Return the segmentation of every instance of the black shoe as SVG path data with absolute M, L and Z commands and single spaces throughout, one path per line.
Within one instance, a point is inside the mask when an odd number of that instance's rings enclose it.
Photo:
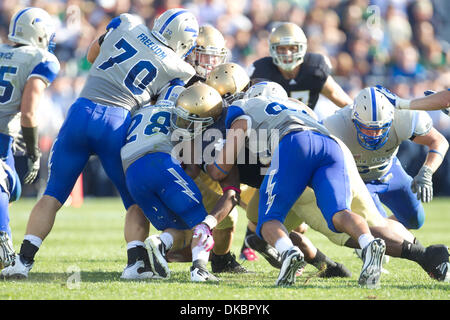
M 420 264 L 424 270 L 428 273 L 430 277 L 439 281 L 450 282 L 450 277 L 449 268 L 450 268 L 448 247 L 444 245 L 431 245 L 425 249 L 425 255 L 423 260 Z
M 217 255 L 212 252 L 211 259 L 211 264 L 212 272 L 215 273 L 248 273 L 249 271 L 238 263 L 236 260 L 235 255 L 230 253 L 230 252 L 224 255 Z
M 324 278 L 342 277 L 347 278 L 351 277 L 352 275 L 351 271 L 349 270 L 343 265 L 339 263 L 336 263 L 336 266 L 330 267 L 332 266 L 328 266 L 325 270 L 325 271 L 320 274 L 319 277 Z
M 255 234 L 251 234 L 245 238 L 245 244 L 250 248 L 254 249 L 264 257 L 274 268 L 281 269 L 282 264 L 280 255 L 278 251 L 262 239 Z

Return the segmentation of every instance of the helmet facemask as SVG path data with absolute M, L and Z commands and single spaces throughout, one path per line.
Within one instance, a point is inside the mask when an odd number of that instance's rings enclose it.
M 201 118 L 194 114 L 191 114 L 186 110 L 180 106 L 178 106 L 172 109 L 171 120 L 171 128 L 179 133 L 183 140 L 188 141 L 193 139 L 199 135 L 215 122 L 214 121 L 213 117 L 209 117 Z
M 356 129 L 358 143 L 364 148 L 368 150 L 377 150 L 384 146 L 388 139 L 390 130 L 394 117 L 394 107 L 386 97 L 375 88 L 371 87 L 362 89 L 354 101 L 353 108 L 351 117 Z
M 189 56 L 190 63 L 194 66 L 197 76 L 201 77 L 202 79 L 206 79 L 211 71 L 217 66 L 225 62 L 227 54 L 226 49 L 222 48 L 223 49 L 213 48 L 211 47 L 205 48 L 197 45 Z
M 273 59 L 275 65 L 286 71 L 291 71 L 301 64 L 303 60 L 307 48 L 306 43 L 294 42 L 289 41 L 285 43 L 275 43 L 270 45 L 270 52 Z M 292 50 L 288 50 L 292 53 L 285 53 L 287 48 L 292 49 L 296 47 L 296 51 Z
M 367 125 L 355 119 L 353 120 L 357 133 L 357 139 L 360 145 L 364 148 L 371 151 L 380 149 L 387 141 L 392 123 L 392 120 L 382 125 Z M 368 132 L 372 132 L 373 134 L 368 134 Z M 375 134 L 378 130 L 378 134 Z

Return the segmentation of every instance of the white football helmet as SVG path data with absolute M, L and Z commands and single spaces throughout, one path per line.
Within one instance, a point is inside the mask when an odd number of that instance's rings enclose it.
M 17 12 L 12 18 L 9 27 L 8 39 L 11 41 L 22 44 L 34 46 L 43 49 L 53 50 L 55 45 L 54 41 L 55 31 L 55 26 L 51 17 L 46 11 L 40 8 L 32 7 L 28 7 Z
M 352 120 L 356 128 L 358 141 L 361 146 L 368 150 L 376 150 L 380 148 L 386 143 L 394 116 L 394 107 L 390 101 L 375 87 L 369 87 L 360 91 L 354 101 L 352 113 Z
M 191 140 L 210 126 L 221 116 L 223 107 L 223 101 L 219 92 L 212 87 L 202 82 L 197 82 L 187 88 L 179 95 L 172 113 L 171 122 L 172 129 L 177 131 L 184 140 Z
M 275 65 L 286 71 L 290 71 L 302 63 L 307 49 L 307 39 L 302 29 L 294 23 L 287 22 L 281 24 L 273 29 L 269 37 L 269 51 Z M 280 46 L 296 46 L 297 51 L 290 54 L 283 53 L 279 53 L 277 49 Z
M 196 44 L 196 40 L 198 36 L 199 29 L 197 20 L 193 14 L 187 10 L 179 8 L 175 8 L 166 11 L 159 16 L 155 21 L 151 34 L 164 44 L 172 49 L 179 57 L 184 59 L 192 50 Z
M 273 97 L 285 100 L 288 99 L 288 95 L 284 88 L 279 84 L 275 82 L 269 81 L 263 81 L 255 84 L 250 87 L 245 93 L 243 98 L 246 99 L 255 98 L 253 97 L 262 96 Z
M 190 64 L 194 67 L 198 76 L 204 79 L 206 79 L 211 71 L 213 69 L 220 64 L 224 63 L 227 55 L 227 50 L 225 46 L 225 40 L 221 32 L 212 26 L 208 25 L 200 27 L 196 45 L 192 52 L 187 59 Z

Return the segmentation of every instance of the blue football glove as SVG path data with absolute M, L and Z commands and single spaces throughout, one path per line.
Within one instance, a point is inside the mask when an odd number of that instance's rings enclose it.
M 380 85 L 376 85 L 377 90 L 385 96 L 392 104 L 396 109 L 409 109 L 410 101 L 410 100 L 400 98 L 395 94 L 386 88 Z
M 398 98 L 398 96 L 386 88 L 380 85 L 376 85 L 376 87 L 380 93 L 384 94 L 389 101 L 396 107 L 396 101 Z

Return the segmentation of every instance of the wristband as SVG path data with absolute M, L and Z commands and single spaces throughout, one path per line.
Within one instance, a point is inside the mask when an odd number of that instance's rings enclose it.
M 27 156 L 34 158 L 35 158 L 39 157 L 38 138 L 38 128 L 36 127 L 25 127 L 21 126 L 24 141 L 26 145 L 26 150 Z
M 215 226 L 216 228 L 217 223 L 218 223 L 216 218 L 215 217 L 211 215 L 207 215 L 203 221 L 201 222 L 207 225 L 210 229 L 211 231 Z
M 431 153 L 429 152 L 434 153 L 435 153 L 441 156 L 442 158 L 443 159 L 444 159 L 444 155 L 440 152 L 436 150 L 432 149 L 431 149 L 427 152 Z
M 238 188 L 233 186 L 228 186 L 226 187 L 225 187 L 222 189 L 223 193 L 224 193 L 229 190 L 233 190 L 237 192 L 239 195 L 241 192 L 242 191 Z
M 398 98 L 397 101 L 397 105 L 398 109 L 410 109 L 410 106 L 411 100 L 404 99 Z

